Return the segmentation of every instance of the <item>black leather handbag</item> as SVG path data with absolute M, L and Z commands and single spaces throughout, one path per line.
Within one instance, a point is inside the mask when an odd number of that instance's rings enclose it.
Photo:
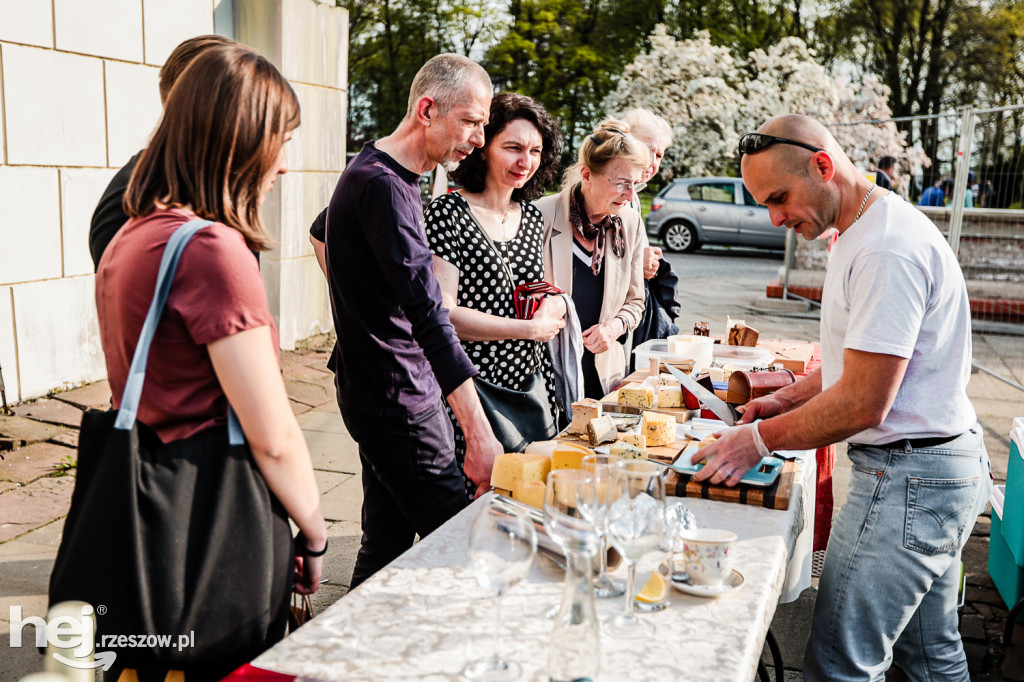
M 495 436 L 507 452 L 522 452 L 532 442 L 551 439 L 557 434 L 558 430 L 541 367 L 539 344 L 534 343 L 534 371 L 521 390 L 505 388 L 484 380 L 477 376 L 474 381 L 479 398 Z M 508 279 L 513 298 L 516 290 L 515 281 L 508 263 L 476 218 L 472 216 L 472 221 L 489 245 Z
M 194 669 L 227 672 L 255 657 L 283 637 L 292 585 L 292 545 L 286 512 L 259 474 L 234 413 L 228 408 L 228 425 L 165 444 L 151 428 L 136 420 L 150 345 L 168 295 L 178 261 L 189 239 L 209 221 L 190 221 L 174 232 L 164 252 L 154 295 L 135 353 L 119 410 L 89 411 L 83 416 L 78 453 L 77 478 L 50 582 L 49 604 L 75 599 L 87 602 L 97 611 L 96 650 L 116 652 L 115 666 L 142 669 Z M 144 636 L 145 646 L 117 646 L 119 635 L 137 638 L 141 635 L 168 636 L 169 644 Z

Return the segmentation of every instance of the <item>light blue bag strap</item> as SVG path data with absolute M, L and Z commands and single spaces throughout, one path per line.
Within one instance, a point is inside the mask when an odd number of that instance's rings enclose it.
M 129 430 L 134 426 L 141 397 L 150 348 L 171 288 L 178 264 L 185 248 L 195 233 L 213 223 L 208 220 L 196 219 L 188 222 L 177 228 L 168 241 L 162 256 L 153 297 L 134 353 L 115 425 L 119 430 Z M 244 436 L 233 409 L 228 405 L 228 421 L 229 443 L 234 446 L 244 444 Z

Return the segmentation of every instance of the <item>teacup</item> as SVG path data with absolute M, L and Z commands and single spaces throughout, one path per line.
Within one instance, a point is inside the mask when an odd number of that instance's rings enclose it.
M 694 529 L 680 533 L 683 543 L 683 551 L 690 580 L 695 584 L 706 585 L 719 585 L 728 578 L 731 572 L 731 548 L 737 537 L 734 533 L 725 530 L 711 529 Z

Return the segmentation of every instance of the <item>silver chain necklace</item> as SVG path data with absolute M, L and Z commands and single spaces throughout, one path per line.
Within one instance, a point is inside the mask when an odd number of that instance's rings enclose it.
M 865 208 L 867 202 L 872 193 L 877 186 L 878 185 L 873 184 L 865 195 L 863 199 L 854 221 L 855 222 L 860 218 Z

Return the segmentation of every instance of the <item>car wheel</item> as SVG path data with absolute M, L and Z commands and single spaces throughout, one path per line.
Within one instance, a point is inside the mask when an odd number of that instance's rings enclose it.
M 695 228 L 691 225 L 684 223 L 674 223 L 667 225 L 662 232 L 662 240 L 664 244 L 670 252 L 681 253 L 687 253 L 695 251 L 700 245 Z

